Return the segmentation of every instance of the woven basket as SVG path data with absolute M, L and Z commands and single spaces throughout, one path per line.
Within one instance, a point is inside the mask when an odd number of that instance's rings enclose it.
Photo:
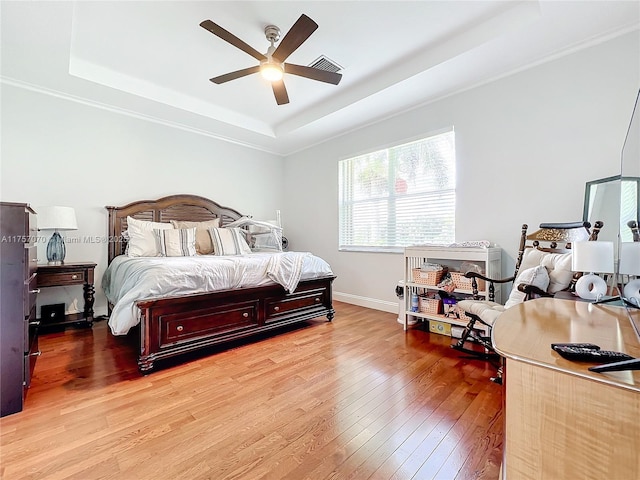
M 462 272 L 450 272 L 452 279 L 456 289 L 463 290 L 471 291 L 473 287 L 472 286 L 472 279 L 465 277 Z M 485 280 L 480 279 L 476 279 L 479 292 L 480 291 L 484 291 L 486 286 Z
M 444 270 L 439 270 L 423 271 L 419 268 L 412 269 L 414 283 L 430 285 L 431 286 L 435 286 L 439 283 L 442 278 Z
M 439 299 L 430 298 L 421 296 L 419 299 L 419 312 L 423 313 L 432 314 L 441 314 L 443 309 L 442 305 L 442 301 Z

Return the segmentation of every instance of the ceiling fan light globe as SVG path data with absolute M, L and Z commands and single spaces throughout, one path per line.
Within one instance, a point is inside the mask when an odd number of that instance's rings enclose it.
M 260 72 L 262 77 L 271 82 L 280 81 L 283 77 L 283 73 L 284 73 L 283 69 L 280 65 L 271 63 L 263 63 L 260 68 Z

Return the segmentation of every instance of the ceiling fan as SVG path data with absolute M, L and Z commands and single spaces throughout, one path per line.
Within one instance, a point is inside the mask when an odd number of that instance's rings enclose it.
M 262 54 L 234 35 L 210 20 L 206 20 L 200 23 L 200 26 L 260 61 L 259 65 L 221 75 L 210 79 L 212 83 L 220 84 L 255 73 L 260 72 L 262 76 L 271 82 L 273 91 L 278 105 L 290 103 L 282 76 L 286 73 L 336 85 L 340 82 L 343 75 L 317 68 L 288 63 L 284 62 L 319 26 L 306 15 L 302 14 L 281 41 L 277 48 L 273 45 L 280 39 L 280 29 L 272 24 L 265 27 L 265 36 L 271 44 L 266 53 Z

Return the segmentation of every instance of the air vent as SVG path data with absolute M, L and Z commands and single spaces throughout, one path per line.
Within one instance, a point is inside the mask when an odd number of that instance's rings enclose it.
M 336 73 L 344 68 L 342 67 L 332 60 L 322 54 L 320 57 L 319 57 L 308 66 L 314 68 L 315 68 L 331 72 Z

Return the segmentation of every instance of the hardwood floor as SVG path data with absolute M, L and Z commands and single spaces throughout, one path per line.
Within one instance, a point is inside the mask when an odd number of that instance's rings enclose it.
M 483 361 L 461 359 L 459 353 L 449 348 L 450 338 L 414 329 L 405 334 L 393 314 L 335 302 L 336 316 L 332 323 L 320 318 L 270 338 L 207 352 L 209 356 L 191 356 L 185 363 L 166 366 L 145 377 L 137 373 L 135 338 L 111 336 L 105 321 L 94 324 L 93 330 L 69 329 L 40 336 L 41 351 L 24 411 L 1 419 L 0 474 L 4 480 L 45 479 L 122 479 L 126 480 L 201 479 L 256 479 L 299 480 L 346 479 L 399 480 L 498 479 L 503 440 L 502 388 L 488 380 L 495 370 Z

